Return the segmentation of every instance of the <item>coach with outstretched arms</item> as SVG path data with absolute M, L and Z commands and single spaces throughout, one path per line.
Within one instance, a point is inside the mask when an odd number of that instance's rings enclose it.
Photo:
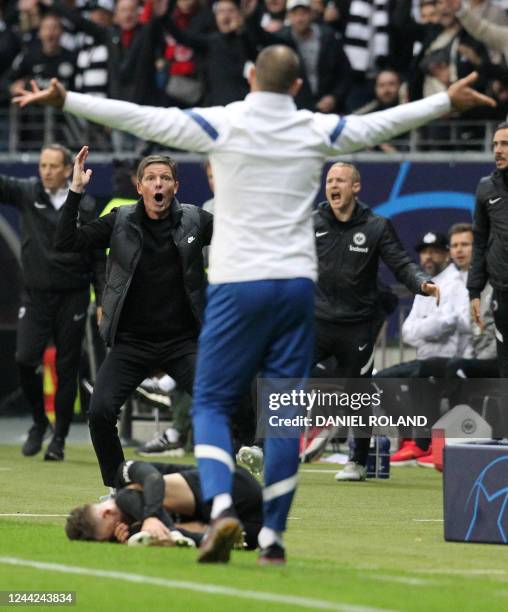
M 455 109 L 463 110 L 479 104 L 496 104 L 490 99 L 470 89 L 476 74 L 454 83 L 445 93 L 370 115 L 343 117 L 297 110 L 293 98 L 301 87 L 299 58 L 289 47 L 276 45 L 263 49 L 249 73 L 250 95 L 225 107 L 185 109 L 147 107 L 68 92 L 55 80 L 41 92 L 34 83 L 32 92 L 25 91 L 13 100 L 23 106 L 36 102 L 54 105 L 77 115 L 173 147 L 209 155 L 215 181 L 215 224 L 210 256 L 208 299 L 200 340 L 194 395 L 193 420 L 196 453 L 205 501 L 213 500 L 210 529 L 203 542 L 198 559 L 202 562 L 224 561 L 242 527 L 235 514 L 231 493 L 234 465 L 228 420 L 258 371 L 264 378 L 304 380 L 309 374 L 313 355 L 314 283 L 318 275 L 312 218 L 312 205 L 319 186 L 322 166 L 325 159 L 372 146 L 424 124 Z M 283 534 L 297 483 L 299 439 L 283 436 L 266 438 L 265 451 L 264 525 L 259 535 L 260 564 L 285 563 Z
M 473 229 L 473 255 L 467 285 L 471 302 L 472 319 L 483 329 L 484 325 L 480 315 L 480 295 L 488 281 L 493 286 L 493 310 L 496 332 L 499 375 L 504 378 L 508 378 L 508 122 L 503 122 L 494 130 L 493 147 L 496 169 L 492 174 L 481 179 L 477 189 Z

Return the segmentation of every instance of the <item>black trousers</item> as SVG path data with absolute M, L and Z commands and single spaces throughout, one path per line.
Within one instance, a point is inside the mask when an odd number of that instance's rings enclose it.
M 22 303 L 18 316 L 16 359 L 19 371 L 21 386 L 32 407 L 34 423 L 43 427 L 47 425 L 47 419 L 44 412 L 43 385 L 41 370 L 41 362 L 44 350 L 52 338 L 56 349 L 56 370 L 58 382 L 55 399 L 56 435 L 65 438 L 68 433 L 73 416 L 73 411 L 77 390 L 78 373 L 89 300 L 89 288 L 71 292 L 58 292 L 25 290 L 22 296 Z
M 499 374 L 500 378 L 508 378 L 508 291 L 500 291 L 494 288 L 493 295 L 493 302 L 494 319 L 496 330 L 497 353 Z
M 197 339 L 194 335 L 175 339 L 158 341 L 129 337 L 119 338 L 100 367 L 95 384 L 89 411 L 89 424 L 92 442 L 98 459 L 103 481 L 106 486 L 114 486 L 115 475 L 119 465 L 125 460 L 117 429 L 117 420 L 121 407 L 138 385 L 148 376 L 158 371 L 163 370 L 172 377 L 183 390 L 192 395 L 197 349 Z
M 333 356 L 337 360 L 336 378 L 371 378 L 374 362 L 374 350 L 376 337 L 379 326 L 377 321 L 368 321 L 357 323 L 333 323 L 317 319 L 315 326 L 315 347 L 314 364 Z M 370 442 L 370 432 L 358 429 L 354 429 L 353 434 L 355 442 L 355 448 L 351 460 L 364 466 L 366 466 Z

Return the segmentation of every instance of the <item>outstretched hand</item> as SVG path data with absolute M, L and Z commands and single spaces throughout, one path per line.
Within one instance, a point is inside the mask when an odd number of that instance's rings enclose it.
M 22 89 L 12 98 L 12 102 L 18 105 L 22 108 L 31 104 L 44 104 L 58 108 L 62 108 L 64 104 L 67 91 L 62 84 L 55 78 L 50 80 L 50 85 L 45 89 L 40 89 L 35 80 L 31 80 L 31 90 Z
M 462 112 L 478 106 L 485 106 L 495 107 L 497 104 L 494 99 L 477 91 L 472 88 L 472 84 L 478 79 L 478 72 L 473 72 L 465 77 L 454 82 L 448 89 L 448 94 L 454 109 Z
M 436 305 L 439 306 L 440 300 L 440 292 L 439 288 L 436 284 L 428 282 L 426 282 L 421 285 L 421 289 L 424 294 L 435 297 L 436 301 Z
M 73 172 L 72 181 L 70 189 L 76 193 L 81 193 L 84 191 L 90 180 L 92 175 L 92 170 L 90 169 L 85 170 L 84 166 L 89 153 L 89 148 L 85 144 L 81 149 L 75 158 Z

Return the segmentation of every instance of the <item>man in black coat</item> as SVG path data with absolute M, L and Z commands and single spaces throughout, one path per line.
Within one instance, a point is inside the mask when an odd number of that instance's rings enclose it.
M 143 379 L 157 371 L 164 370 L 188 393 L 192 395 L 198 334 L 204 305 L 205 276 L 202 249 L 211 242 L 213 216 L 195 206 L 179 203 L 175 196 L 179 186 L 176 163 L 166 156 L 155 155 L 144 158 L 137 168 L 137 190 L 141 198 L 136 204 L 123 206 L 92 222 L 78 227 L 76 222 L 79 202 L 91 175 L 91 170 L 83 170 L 89 147 L 83 147 L 76 158 L 71 188 L 57 232 L 56 248 L 63 251 L 85 251 L 95 248 L 109 248 L 105 288 L 102 301 L 103 315 L 100 325 L 101 334 L 111 349 L 98 373 L 89 411 L 89 423 L 92 440 L 99 462 L 104 484 L 113 487 L 116 472 L 124 457 L 116 426 L 120 407 Z
M 57 349 L 56 368 L 58 382 L 55 400 L 55 413 L 56 419 L 54 435 L 45 455 L 46 460 L 62 460 L 64 456 L 64 444 L 72 421 L 82 343 L 90 294 L 90 284 L 93 280 L 98 301 L 102 292 L 105 254 L 96 251 L 85 257 L 55 251 L 53 244 L 56 229 L 69 188 L 68 179 L 72 170 L 72 156 L 66 148 L 58 144 L 51 144 L 42 149 L 39 161 L 40 178 L 20 179 L 0 175 L 0 202 L 18 207 L 21 218 L 22 260 L 24 283 L 17 333 L 16 360 L 19 370 L 21 386 L 32 407 L 34 423 L 21 450 L 26 457 L 39 453 L 49 424 L 44 408 L 41 363 L 43 351 L 52 338 Z M 87 195 L 79 204 L 80 217 L 84 222 L 96 217 L 95 201 Z
M 481 179 L 477 189 L 473 229 L 473 256 L 467 284 L 470 298 L 473 319 L 483 330 L 485 326 L 480 313 L 480 295 L 488 280 L 493 288 L 493 311 L 495 323 L 499 374 L 504 378 L 508 377 L 508 194 L 508 122 L 504 122 L 497 126 L 493 140 L 493 149 L 495 158 L 496 170 L 490 175 Z
M 256 0 L 249 5 L 250 15 L 246 21 L 247 33 L 258 45 L 267 46 L 274 44 L 284 44 L 294 49 L 300 57 L 302 86 L 295 99 L 297 107 L 325 113 L 336 112 L 340 113 L 345 110 L 345 102 L 351 83 L 351 67 L 342 45 L 341 35 L 324 24 L 317 24 L 312 21 L 311 5 L 310 0 L 288 0 L 286 7 L 289 25 L 273 33 L 265 31 L 261 26 L 263 11 L 260 6 L 256 7 Z
M 341 378 L 370 378 L 373 370 L 375 342 L 380 317 L 384 317 L 378 281 L 378 264 L 382 259 L 398 280 L 414 294 L 430 295 L 439 298 L 439 290 L 411 259 L 402 246 L 390 221 L 374 213 L 356 198 L 361 188 L 359 170 L 352 164 L 340 162 L 331 166 L 326 177 L 326 201 L 319 206 L 315 214 L 315 233 L 319 268 L 315 302 L 316 324 L 316 342 L 315 363 L 334 355 L 338 363 L 337 376 Z M 336 476 L 337 480 L 364 481 L 371 432 L 357 431 L 355 437 L 355 449 L 350 462 Z

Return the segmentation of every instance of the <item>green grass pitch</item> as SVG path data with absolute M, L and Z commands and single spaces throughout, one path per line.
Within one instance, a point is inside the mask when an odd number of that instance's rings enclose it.
M 195 551 L 170 549 L 135 549 L 113 544 L 68 542 L 63 531 L 64 517 L 9 517 L 4 514 L 65 515 L 72 506 L 96 499 L 106 491 L 101 485 L 95 458 L 89 446 L 70 446 L 64 463 L 44 463 L 41 454 L 31 459 L 23 458 L 18 447 L 0 445 L 0 590 L 76 591 L 77 603 L 70 609 L 151 612 L 162 610 L 208 611 L 293 610 L 317 609 L 362 612 L 385 610 L 431 611 L 436 610 L 461 611 L 508 610 L 508 548 L 503 546 L 448 543 L 443 541 L 441 474 L 431 470 L 403 468 L 393 469 L 390 480 L 361 483 L 336 483 L 331 465 L 317 464 L 302 467 L 299 488 L 289 523 L 287 542 L 289 562 L 285 568 L 256 567 L 256 553 L 236 552 L 229 566 L 204 566 L 195 564 Z M 45 611 L 49 606 L 36 606 Z

